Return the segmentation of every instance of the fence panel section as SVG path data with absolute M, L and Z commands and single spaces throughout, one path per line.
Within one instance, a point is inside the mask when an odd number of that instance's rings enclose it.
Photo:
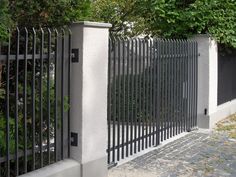
M 17 29 L 9 32 L 9 40 L 1 44 L 0 62 L 1 60 L 0 69 L 1 70 L 0 87 L 1 94 L 0 115 L 0 176 L 7 177 L 20 175 L 43 167 L 63 159 L 69 156 L 69 99 L 69 87 L 71 47 L 71 35 L 68 30 L 44 29 Z
M 160 142 L 170 138 L 182 132 L 189 130 L 197 125 L 197 59 L 198 55 L 197 48 L 197 43 L 193 41 L 183 40 L 170 40 L 152 39 L 134 38 L 130 39 L 126 38 L 111 38 L 109 45 L 108 96 L 108 164 L 113 165 L 118 161 L 152 146 L 158 146 Z

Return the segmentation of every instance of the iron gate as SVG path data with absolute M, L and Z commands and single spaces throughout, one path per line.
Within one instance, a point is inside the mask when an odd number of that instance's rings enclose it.
M 198 54 L 196 42 L 187 40 L 171 40 L 151 39 L 135 38 L 129 39 L 115 38 L 111 38 L 109 42 L 108 99 L 108 164 L 113 165 L 118 161 L 152 146 L 157 146 L 161 142 L 185 131 L 189 130 L 197 125 L 197 62 Z

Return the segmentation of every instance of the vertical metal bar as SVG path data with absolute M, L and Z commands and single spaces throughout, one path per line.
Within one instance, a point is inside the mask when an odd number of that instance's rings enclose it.
M 169 84 L 170 90 L 170 137 L 174 136 L 173 135 L 173 130 L 174 126 L 173 125 L 174 114 L 173 110 L 174 112 L 173 106 L 174 102 L 173 101 L 173 88 L 174 90 L 173 82 L 174 84 L 173 76 L 174 78 L 173 69 L 174 71 L 173 65 L 174 59 L 173 48 L 174 48 L 173 44 L 173 40 L 170 40 L 170 86 Z
M 55 64 L 54 73 L 54 89 L 55 87 L 54 92 L 54 158 L 56 163 L 57 161 L 57 154 L 58 150 L 57 143 L 58 140 L 57 139 L 58 120 L 58 101 L 57 103 L 58 87 L 57 85 L 58 81 L 58 75 L 57 77 L 58 69 L 58 60 L 57 62 L 58 58 L 58 33 L 57 29 L 54 30 L 55 34 L 55 56 L 54 60 Z
M 148 137 L 149 139 L 148 133 L 148 129 L 149 113 L 149 79 L 150 75 L 148 74 L 150 74 L 149 69 L 149 41 L 148 39 L 144 39 L 145 49 L 145 57 L 144 74 L 145 72 L 144 77 L 145 77 L 144 81 L 145 95 L 144 111 L 145 109 L 144 130 L 144 135 L 145 145 L 144 147 L 145 149 L 148 148 Z
M 182 64 L 181 61 L 182 61 L 180 57 L 180 51 L 179 53 L 180 47 L 180 41 L 178 40 L 176 40 L 177 47 L 176 50 L 176 56 L 177 54 L 176 63 L 176 98 L 177 102 L 176 102 L 178 114 L 177 113 L 177 118 L 176 122 L 177 120 L 176 127 L 177 125 L 176 134 L 179 134 L 180 132 L 180 119 L 183 115 L 182 109 L 182 105 L 183 97 L 181 97 L 180 98 L 179 93 L 183 86 L 183 84 L 181 85 L 179 84 L 180 80 L 181 77 L 182 79 L 182 75 L 180 73 L 180 68 L 182 69 L 181 64 Z
M 191 84 L 191 46 L 190 41 L 185 41 L 186 45 L 187 56 L 186 58 L 188 63 L 187 66 L 187 71 L 188 75 L 187 73 L 188 90 L 187 109 L 188 107 L 188 117 L 187 122 L 186 131 L 189 131 L 191 126 L 191 107 L 190 103 L 191 99 L 191 95 L 190 91 L 192 90 L 190 90 Z
M 161 130 L 161 141 L 165 140 L 164 139 L 164 122 L 165 116 L 163 106 L 164 108 L 164 92 L 165 94 L 164 89 L 165 89 L 164 84 L 164 68 L 165 68 L 163 56 L 164 42 L 162 39 L 159 44 L 160 52 L 160 61 L 159 59 L 160 63 L 160 68 L 159 66 L 160 72 L 159 71 L 160 75 L 160 83 L 159 81 L 160 87 L 159 86 L 160 90 L 160 94 L 161 93 L 159 98 L 160 100 L 160 116 L 161 122 L 160 126 Z
M 153 101 L 153 71 L 154 67 L 153 62 L 153 41 L 152 39 L 148 40 L 150 41 L 150 60 L 149 64 L 150 72 L 150 78 L 149 82 L 150 90 L 149 88 L 150 92 L 149 97 L 150 99 L 149 104 L 150 112 L 149 133 L 149 147 L 151 147 L 153 141 L 152 141 L 154 138 L 153 132 L 154 132 L 152 128 L 153 122 L 153 104 L 154 106 Z
M 180 130 L 180 117 L 182 117 L 181 105 L 182 99 L 183 98 L 179 97 L 179 90 L 183 89 L 182 88 L 181 84 L 180 86 L 179 83 L 180 77 L 181 77 L 179 69 L 181 65 L 181 63 L 179 62 L 181 62 L 179 54 L 179 50 L 180 46 L 179 44 L 179 40 L 176 40 L 176 51 L 175 49 L 176 57 L 176 86 L 175 84 L 176 92 L 176 109 L 178 113 L 177 112 L 176 119 L 176 135 L 179 134 Z
M 189 88 L 190 86 L 189 91 L 189 99 L 190 115 L 190 125 L 188 130 L 190 131 L 192 127 L 193 119 L 193 91 L 192 93 L 193 89 L 193 66 L 192 68 L 193 61 L 192 63 L 193 59 L 193 45 L 192 41 L 188 41 L 189 45 L 189 51 L 190 49 L 189 53 L 190 57 L 189 55 L 189 80 L 190 84 Z
M 61 64 L 61 160 L 65 159 L 64 158 L 64 61 L 65 55 L 64 57 L 65 53 L 65 32 L 63 28 L 62 31 L 62 35 L 61 33 L 62 37 L 62 47 Z
M 149 147 L 148 146 L 148 124 L 149 118 L 148 120 L 149 112 L 149 79 L 150 77 L 149 73 L 150 75 L 149 64 L 149 40 L 145 40 L 146 46 L 146 63 L 145 74 L 146 72 L 145 76 L 146 76 L 145 82 L 146 94 L 145 92 L 146 97 L 145 108 L 146 112 L 145 127 L 146 128 L 145 135 L 146 135 L 145 138 L 145 148 Z
M 184 49 L 183 45 L 184 45 L 183 41 L 181 39 L 179 42 L 180 45 L 179 50 L 179 54 L 181 55 L 179 63 L 180 65 L 180 72 L 179 70 L 182 79 L 179 78 L 179 87 L 182 88 L 183 86 L 183 89 L 179 91 L 179 97 L 181 101 L 181 108 L 182 116 L 180 118 L 180 126 L 179 133 L 183 132 L 183 130 L 185 126 L 186 114 L 185 103 L 186 81 L 186 75 L 185 70 L 186 72 L 185 62 L 186 64 L 185 57 L 185 53 L 183 49 Z
M 191 92 L 190 94 L 191 89 L 190 91 L 191 85 L 191 45 L 190 41 L 186 41 L 187 54 L 188 58 L 187 56 L 188 63 L 187 68 L 188 74 L 187 78 L 188 86 L 188 103 L 187 101 L 188 109 L 188 124 L 186 128 L 187 131 L 190 130 L 191 124 L 191 104 L 190 106 L 191 98 Z
M 16 51 L 15 68 L 15 166 L 15 176 L 18 176 L 19 174 L 19 156 L 18 151 L 19 145 L 18 128 L 18 110 L 18 85 L 19 75 L 18 77 L 19 71 L 19 48 L 20 42 L 19 40 L 20 36 L 20 32 L 18 27 L 16 30 Z
M 167 106 L 168 114 L 168 130 L 169 134 L 168 138 L 172 137 L 171 136 L 172 130 L 172 125 L 171 127 L 172 122 L 172 118 L 171 115 L 172 117 L 171 113 L 172 114 L 171 110 L 172 112 L 171 101 L 171 89 L 172 91 L 171 82 L 171 75 L 172 77 L 171 73 L 172 55 L 171 57 L 172 53 L 171 44 L 171 40 L 168 40 L 168 108 Z
M 125 128 L 124 126 L 125 122 L 125 96 L 126 98 L 125 93 L 125 39 L 122 39 L 122 81 L 121 86 L 122 84 L 122 91 L 121 89 L 122 94 L 120 95 L 122 95 L 122 99 L 123 99 L 121 104 L 122 106 L 121 115 L 122 113 L 122 136 L 121 138 L 122 142 L 122 146 L 121 150 L 122 150 L 121 154 L 121 158 L 124 159 L 124 145 L 125 147 L 124 143 L 125 133 L 124 127 Z
M 52 163 L 49 161 L 51 161 L 50 154 L 50 119 L 51 115 L 50 117 L 51 112 L 50 105 L 51 105 L 50 100 L 50 71 L 51 55 L 51 31 L 48 27 L 47 32 L 48 30 L 48 53 L 47 60 L 48 58 L 47 65 L 47 156 L 48 164 Z
M 10 120 L 10 102 L 9 98 L 10 90 L 9 92 L 10 75 L 10 62 L 11 44 L 11 34 L 10 36 L 11 31 L 9 29 L 8 32 L 9 34 L 8 39 L 8 50 L 7 54 L 6 75 L 7 79 L 6 86 L 6 161 L 7 159 L 6 164 L 7 164 L 6 175 L 8 177 L 10 177 L 10 126 L 9 128 Z
M 143 97 L 142 96 L 142 50 L 143 44 L 142 46 L 142 41 L 139 37 L 138 41 L 139 45 L 139 63 L 138 61 L 139 67 L 139 118 L 138 133 L 138 140 L 139 138 L 138 145 L 138 152 L 140 152 L 141 148 L 141 119 L 143 115 L 142 112 L 142 101 L 141 101 Z
M 142 80 L 143 83 L 142 84 L 143 87 L 142 88 L 143 95 L 142 96 L 144 101 L 143 102 L 142 112 L 143 110 L 142 115 L 142 150 L 144 150 L 145 140 L 145 134 L 144 136 L 145 130 L 144 132 L 145 126 L 145 111 L 146 105 L 145 107 L 146 100 L 145 89 L 146 91 L 145 86 L 146 86 L 145 83 L 146 79 L 145 81 L 146 77 L 145 79 L 145 65 L 146 61 L 145 60 L 146 50 L 145 39 L 142 40 L 143 46 L 143 66 L 142 70 L 143 68 L 142 75 L 143 75 Z
M 161 79 L 162 75 L 161 74 L 161 69 L 162 65 L 161 60 L 161 49 L 160 44 L 161 46 L 161 41 L 158 39 L 156 42 L 157 47 L 156 60 L 157 60 L 156 64 L 157 64 L 156 68 L 157 78 L 156 77 L 157 90 L 156 107 L 157 105 L 156 112 L 157 110 L 156 117 L 157 115 L 156 126 L 156 146 L 160 144 L 160 136 L 162 131 L 161 130 L 162 123 L 161 108 L 161 86 L 162 88 Z
M 158 63 L 159 65 L 158 56 L 159 51 L 158 44 L 158 40 L 155 38 L 153 42 L 154 44 L 154 55 L 153 70 L 154 70 L 153 77 L 154 81 L 153 79 L 154 84 L 153 89 L 154 103 L 153 107 L 154 111 L 153 131 L 154 134 L 153 139 L 153 145 L 157 146 L 159 143 L 159 125 L 158 120 L 160 119 L 159 114 L 159 107 L 158 103 L 159 99 L 158 95 L 159 97 L 158 91 L 159 93 L 159 75 L 158 70 L 159 72 Z M 155 140 L 154 138 L 155 135 Z
M 163 38 L 161 46 L 162 44 L 161 50 L 163 51 L 161 52 L 162 56 L 162 61 L 161 59 L 162 63 L 162 99 L 161 97 L 162 103 L 162 128 L 163 140 L 166 140 L 166 128 L 165 130 L 166 124 L 166 114 L 165 109 L 166 105 L 165 107 L 166 99 L 166 75 L 165 77 L 166 73 L 166 69 L 165 52 L 165 41 Z
M 185 104 L 186 114 L 184 127 L 182 131 L 186 131 L 189 125 L 189 108 L 188 104 L 189 100 L 188 101 L 189 97 L 189 85 L 188 76 L 189 72 L 188 68 L 189 68 L 188 56 L 188 52 L 187 45 L 186 41 L 182 41 L 183 45 L 183 52 L 185 56 L 184 58 L 185 68 L 184 70 L 185 72 L 184 76 L 185 74 L 186 90 L 186 95 Z
M 32 68 L 33 72 L 32 73 L 32 131 L 33 129 L 32 134 L 32 170 L 35 170 L 35 72 L 36 74 L 35 67 L 35 63 L 36 47 L 36 32 L 34 28 L 33 29 L 33 59 L 32 63 L 33 61 Z
M 113 112 L 112 116 L 113 120 L 113 126 L 112 141 L 113 139 L 112 146 L 113 146 L 112 149 L 112 161 L 115 162 L 116 142 L 116 137 L 117 139 L 116 132 L 116 119 L 117 115 L 116 111 L 117 113 L 116 105 L 117 107 L 116 100 L 116 47 L 117 41 L 114 37 L 113 41 L 114 45 L 113 62 L 113 76 L 112 81 L 113 79 L 112 99 L 112 106 Z
M 195 81 L 195 44 L 193 40 L 192 43 L 192 126 L 191 128 L 195 127 L 195 86 L 196 88 Z
M 120 104 L 121 100 L 120 101 L 121 93 L 120 95 L 121 87 L 120 71 L 121 60 L 120 62 L 121 58 L 120 54 L 121 52 L 121 39 L 118 39 L 118 91 L 117 89 L 118 93 L 118 120 L 117 129 L 118 127 L 117 134 L 117 148 L 118 146 L 117 153 L 117 158 L 118 162 L 120 159 L 120 120 L 121 106 Z
M 147 88 L 146 91 L 146 99 L 147 97 L 146 106 L 147 113 L 146 116 L 146 143 L 145 141 L 146 148 L 148 148 L 149 140 L 150 140 L 149 129 L 150 128 L 149 123 L 151 119 L 150 102 L 150 86 L 151 88 L 150 79 L 150 52 L 149 54 L 150 50 L 150 40 L 146 40 L 147 44 L 147 70 L 146 68 L 147 72 L 147 76 L 146 87 Z
M 164 97 L 164 116 L 165 114 L 164 123 L 164 139 L 165 141 L 168 137 L 168 132 L 167 134 L 168 128 L 168 115 L 167 111 L 168 103 L 168 81 L 167 83 L 168 79 L 168 66 L 167 49 L 167 40 L 164 40 L 164 61 L 163 61 L 165 65 L 164 70 L 164 94 L 165 92 Z
M 168 43 L 168 49 L 167 53 L 168 61 L 168 98 L 167 96 L 168 100 L 167 108 L 168 112 L 167 110 L 168 116 L 168 138 L 172 137 L 171 136 L 172 127 L 171 126 L 171 118 L 172 120 L 171 115 L 171 88 L 172 90 L 171 85 L 171 41 L 169 38 Z
M 112 64 L 111 59 L 112 42 L 110 38 L 109 37 L 109 42 L 108 63 L 108 106 L 107 111 L 108 109 L 107 113 L 108 121 L 108 146 L 107 153 L 108 151 L 108 156 L 107 161 L 108 159 L 108 164 L 110 164 L 110 155 L 111 147 L 110 149 L 111 145 L 111 62 Z
M 138 98 L 138 73 L 139 75 L 138 70 L 138 40 L 139 39 L 135 38 L 135 74 L 134 72 L 135 78 L 134 76 L 135 81 L 134 92 L 135 92 L 134 96 L 135 102 L 135 114 L 134 118 L 135 116 L 134 135 L 135 139 L 134 144 L 134 153 L 137 153 L 137 131 L 138 115 L 138 100 L 137 102 Z M 134 50 L 133 47 L 132 50 Z
M 172 41 L 172 67 L 171 72 L 172 70 L 172 77 L 171 75 L 172 81 L 171 80 L 172 86 L 172 103 L 171 101 L 172 107 L 172 136 L 175 136 L 175 121 L 176 123 L 175 119 L 176 113 L 175 105 L 176 107 L 175 102 L 175 75 L 176 77 L 175 70 L 175 46 L 176 48 L 175 44 L 175 40 L 174 39 L 170 41 Z
M 177 84 L 178 92 L 178 97 L 177 97 L 180 103 L 180 105 L 179 109 L 181 113 L 178 121 L 179 125 L 179 127 L 178 134 L 182 132 L 182 131 L 185 126 L 185 112 L 186 114 L 185 105 L 185 84 L 186 86 L 185 79 L 185 75 L 186 77 L 185 70 L 185 61 L 184 57 L 185 53 L 181 50 L 183 45 L 181 40 L 178 40 L 179 45 L 178 50 L 179 58 L 177 63 L 178 65 L 178 75 L 177 80 L 178 86 Z M 179 89 L 182 88 L 184 89 Z
M 128 116 L 131 116 L 130 133 L 130 155 L 133 155 L 133 142 L 135 142 L 136 141 L 134 137 L 132 136 L 134 135 L 133 130 L 134 123 L 133 108 L 133 66 L 134 50 L 134 42 L 132 38 L 131 43 L 131 55 L 130 60 L 131 74 L 128 76 L 131 77 L 131 81 L 130 79 L 131 85 L 130 96 L 131 100 L 130 104 L 131 104 L 129 111 L 130 112 Z
M 71 54 L 72 46 L 72 33 L 70 29 L 68 29 L 68 104 L 71 105 L 71 99 L 70 95 L 71 85 L 70 78 L 71 80 L 71 62 L 72 58 Z M 71 133 L 70 124 L 70 107 L 69 105 L 68 112 L 68 129 L 67 134 L 68 132 L 68 158 L 70 158 L 70 150 L 71 140 L 70 131 Z
M 196 43 L 197 42 L 193 41 L 193 96 L 194 94 L 193 99 L 193 127 L 196 127 L 195 121 L 196 109 L 196 85 L 197 87 L 196 80 Z
M 195 126 L 197 126 L 197 109 L 198 93 L 198 44 L 199 43 L 195 42 Z
M 126 115 L 127 119 L 126 128 L 126 157 L 130 156 L 129 155 L 129 135 L 130 125 L 129 112 L 129 108 L 130 100 L 129 102 L 130 94 L 129 88 L 130 78 L 129 72 L 130 66 L 130 60 L 129 62 L 130 58 L 130 39 L 128 39 L 127 42 L 127 66 L 126 81 L 127 85 L 126 83 L 127 96 L 126 94 L 127 98 L 127 102 L 126 106 L 127 104 Z
M 40 44 L 41 42 L 40 55 L 40 81 L 39 85 L 40 85 L 39 91 L 39 95 L 40 111 L 40 126 L 39 139 L 40 159 L 40 166 L 42 169 L 43 165 L 43 58 L 44 42 L 44 32 L 42 28 L 41 29 L 41 39 Z
M 155 138 L 157 130 L 157 116 L 156 112 L 157 108 L 156 102 L 157 98 L 157 85 L 156 81 L 157 75 L 156 69 L 157 71 L 157 65 L 156 48 L 156 40 L 155 37 L 152 41 L 152 66 L 152 83 L 153 81 L 152 90 L 152 121 L 152 134 L 153 132 L 152 141 L 152 146 L 155 146 L 155 142 L 156 138 Z
M 172 117 L 173 115 L 172 122 L 173 130 L 172 135 L 174 136 L 176 135 L 175 131 L 176 133 L 176 114 L 178 114 L 178 112 L 176 110 L 176 84 L 175 86 L 176 80 L 176 42 L 174 38 L 172 41 L 172 88 L 173 86 L 172 91 Z
M 171 130 L 171 82 L 170 84 L 171 78 L 171 43 L 170 39 L 168 39 L 167 46 L 167 59 L 168 63 L 167 68 L 168 66 L 167 79 L 168 77 L 167 82 L 167 86 L 168 90 L 167 95 L 167 106 L 166 110 L 167 108 L 168 126 L 168 139 L 170 138 Z
M 25 29 L 25 39 L 24 43 L 25 43 L 24 49 L 25 47 L 24 60 L 24 80 L 23 97 L 24 97 L 23 102 L 24 107 L 23 110 L 24 126 L 24 173 L 27 173 L 27 74 L 28 70 L 27 66 L 28 62 L 27 63 L 28 47 L 28 31 L 26 27 Z
M 166 127 L 167 135 L 167 139 L 169 139 L 170 131 L 170 116 L 169 111 L 170 107 L 169 102 L 170 104 L 170 87 L 169 83 L 170 77 L 170 58 L 169 54 L 170 50 L 170 44 L 168 39 L 166 42 L 166 54 L 165 52 L 166 58 L 166 65 L 167 63 L 166 69 L 167 67 L 166 76 L 166 90 L 167 88 L 166 93 L 166 108 L 165 106 L 166 114 L 166 118 L 167 122 Z

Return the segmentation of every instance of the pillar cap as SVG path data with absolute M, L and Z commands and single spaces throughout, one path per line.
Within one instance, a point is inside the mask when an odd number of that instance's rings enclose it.
M 72 26 L 76 25 L 77 27 L 77 25 L 87 27 L 103 28 L 111 28 L 112 26 L 112 24 L 108 23 L 93 22 L 87 21 L 78 21 L 80 22 L 76 22 L 72 23 Z

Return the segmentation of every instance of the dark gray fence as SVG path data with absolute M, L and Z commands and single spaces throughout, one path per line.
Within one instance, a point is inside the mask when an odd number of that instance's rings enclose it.
M 182 132 L 189 130 L 197 125 L 197 62 L 198 54 L 196 42 L 185 40 L 142 39 L 142 38 L 129 39 L 111 38 L 109 46 L 108 104 L 108 164 L 113 165 L 118 161 L 152 146 L 157 146 L 161 142 Z
M 71 35 L 68 30 L 44 29 L 37 29 L 18 29 L 14 31 L 10 31 L 11 35 L 7 41 L 1 45 L 0 62 L 1 60 L 1 80 L 0 91 L 1 89 L 0 102 L 0 176 L 4 177 L 17 176 L 42 167 L 63 159 L 69 156 L 69 114 L 69 82 L 71 46 Z
M 218 51 L 218 105 L 225 103 L 234 99 L 236 99 L 236 54 L 236 49 L 228 49 L 228 53 L 224 48 Z M 219 49 L 221 48 L 219 43 Z

